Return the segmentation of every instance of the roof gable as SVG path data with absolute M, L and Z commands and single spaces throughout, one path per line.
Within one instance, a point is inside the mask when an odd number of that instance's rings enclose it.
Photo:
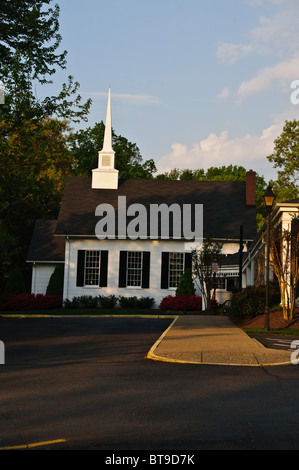
M 42 219 L 36 221 L 32 238 L 27 257 L 27 262 L 47 262 L 51 263 L 58 262 L 64 262 L 65 248 L 65 242 L 64 238 L 59 237 L 55 237 L 56 220 L 40 220 Z

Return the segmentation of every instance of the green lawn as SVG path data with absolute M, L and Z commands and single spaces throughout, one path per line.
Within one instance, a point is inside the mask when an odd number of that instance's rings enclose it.
M 281 329 L 270 328 L 270 331 L 266 331 L 262 328 L 243 328 L 243 331 L 247 333 L 248 334 L 261 334 L 286 335 L 299 336 L 299 329 L 293 329 L 289 328 Z

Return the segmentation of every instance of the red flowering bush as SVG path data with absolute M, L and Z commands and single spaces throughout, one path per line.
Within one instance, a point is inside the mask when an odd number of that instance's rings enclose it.
M 62 306 L 62 297 L 58 295 L 49 295 L 37 294 L 37 295 L 26 293 L 21 294 L 14 294 L 8 295 L 5 302 L 1 306 L 2 310 L 39 310 L 59 308 Z
M 184 311 L 193 310 L 202 310 L 202 297 L 200 296 L 190 294 L 190 295 L 183 296 L 177 295 L 179 296 L 173 296 L 169 295 L 169 296 L 163 298 L 158 308 L 164 311 L 169 310 L 176 310 L 174 311 L 180 310 Z

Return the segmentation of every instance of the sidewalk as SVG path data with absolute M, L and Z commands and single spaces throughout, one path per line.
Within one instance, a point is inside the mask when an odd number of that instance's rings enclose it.
M 153 346 L 149 352 L 147 358 L 159 361 L 183 363 L 224 365 L 247 366 L 269 366 L 291 364 L 291 351 L 272 349 L 267 348 L 256 340 L 251 338 L 231 321 L 228 317 L 224 316 L 202 315 L 187 315 L 177 317 Z

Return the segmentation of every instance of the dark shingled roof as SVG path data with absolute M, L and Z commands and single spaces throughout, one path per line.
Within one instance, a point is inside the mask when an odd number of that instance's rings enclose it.
M 95 226 L 99 219 L 95 214 L 96 207 L 100 204 L 105 203 L 111 204 L 117 211 L 118 196 L 126 196 L 127 207 L 134 203 L 140 203 L 149 209 L 150 204 L 160 204 L 164 203 L 169 206 L 174 203 L 183 204 L 203 204 L 204 220 L 203 230 L 205 236 L 209 235 L 216 239 L 238 240 L 240 235 L 240 226 L 243 225 L 243 231 L 244 241 L 254 239 L 256 235 L 256 206 L 246 206 L 246 182 L 224 181 L 200 181 L 142 180 L 137 179 L 120 181 L 118 189 L 92 189 L 91 178 L 71 177 L 67 180 L 56 229 L 56 235 L 95 237 Z
M 64 262 L 65 252 L 65 239 L 62 237 L 54 237 L 56 226 L 57 221 L 53 220 L 36 220 L 35 226 L 32 238 L 27 257 L 27 262 Z

